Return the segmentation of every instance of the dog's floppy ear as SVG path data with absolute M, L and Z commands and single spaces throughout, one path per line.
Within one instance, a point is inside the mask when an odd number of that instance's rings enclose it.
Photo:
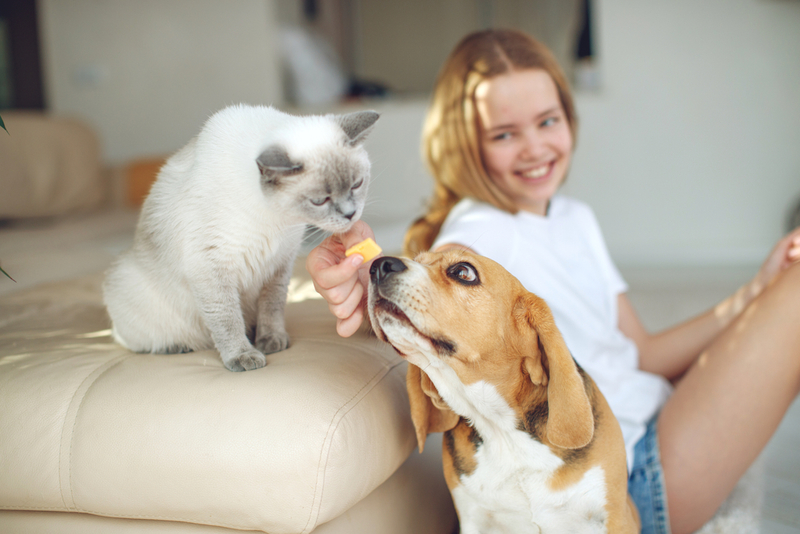
M 409 364 L 407 373 L 406 382 L 412 419 L 415 429 L 420 453 L 424 448 L 424 444 L 429 433 L 444 432 L 456 426 L 460 417 L 451 410 L 441 398 L 436 388 L 427 375 L 416 365 Z
M 548 405 L 547 438 L 554 446 L 570 449 L 576 449 L 588 445 L 594 434 L 594 418 L 591 404 L 586 392 L 585 385 L 574 360 L 556 326 L 549 308 L 543 299 L 529 293 L 521 300 L 527 321 L 537 334 L 542 358 L 541 366 L 547 365 L 550 376 L 543 381 L 547 386 Z M 528 369 L 531 379 L 535 380 L 535 369 Z

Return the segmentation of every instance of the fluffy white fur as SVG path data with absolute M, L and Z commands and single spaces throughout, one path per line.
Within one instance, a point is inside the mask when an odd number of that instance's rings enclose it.
M 112 323 L 115 340 L 134 351 L 173 353 L 217 347 L 226 368 L 236 371 L 255 369 L 266 365 L 265 355 L 287 348 L 289 341 L 282 316 L 292 266 L 308 224 L 329 232 L 345 232 L 361 215 L 368 187 L 370 163 L 361 142 L 379 115 L 371 111 L 341 116 L 291 116 L 273 108 L 238 105 L 226 108 L 213 115 L 195 138 L 166 162 L 143 206 L 132 249 L 122 254 L 107 273 L 103 295 Z

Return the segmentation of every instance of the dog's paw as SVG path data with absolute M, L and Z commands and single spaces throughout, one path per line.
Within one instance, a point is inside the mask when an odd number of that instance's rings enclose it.
M 284 331 L 271 331 L 258 336 L 256 340 L 255 346 L 265 354 L 270 354 L 282 351 L 288 348 L 290 343 L 289 335 Z
M 264 367 L 267 363 L 265 355 L 255 348 L 251 348 L 238 355 L 238 356 L 222 360 L 225 367 L 231 371 L 239 372 L 258 369 Z

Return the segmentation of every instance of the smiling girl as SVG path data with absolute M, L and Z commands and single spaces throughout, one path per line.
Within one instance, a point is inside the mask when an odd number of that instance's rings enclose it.
M 548 50 L 528 35 L 515 31 L 489 30 L 469 35 L 456 46 L 439 75 L 423 133 L 425 154 L 436 185 L 428 213 L 413 224 L 406 236 L 406 255 L 452 247 L 469 248 L 502 264 L 530 290 L 546 300 L 575 359 L 594 378 L 615 413 L 625 437 L 629 468 L 629 490 L 641 514 L 643 533 L 693 533 L 711 517 L 771 437 L 800 388 L 800 229 L 780 240 L 752 281 L 710 311 L 659 334 L 647 333 L 626 295 L 627 287 L 610 257 L 593 211 L 584 203 L 556 193 L 566 177 L 576 136 L 576 115 L 566 79 Z M 345 235 L 330 237 L 310 253 L 306 264 L 318 290 L 337 318 L 337 331 L 343 336 L 352 335 L 363 321 L 367 265 L 358 254 L 345 259 L 346 248 L 374 234 L 362 221 Z

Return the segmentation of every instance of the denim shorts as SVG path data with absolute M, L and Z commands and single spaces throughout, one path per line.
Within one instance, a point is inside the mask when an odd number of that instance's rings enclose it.
M 641 534 L 671 534 L 669 521 L 666 492 L 658 442 L 657 427 L 657 415 L 649 423 L 645 434 L 635 445 L 633 466 L 628 481 L 628 490 L 639 511 L 642 525 Z

